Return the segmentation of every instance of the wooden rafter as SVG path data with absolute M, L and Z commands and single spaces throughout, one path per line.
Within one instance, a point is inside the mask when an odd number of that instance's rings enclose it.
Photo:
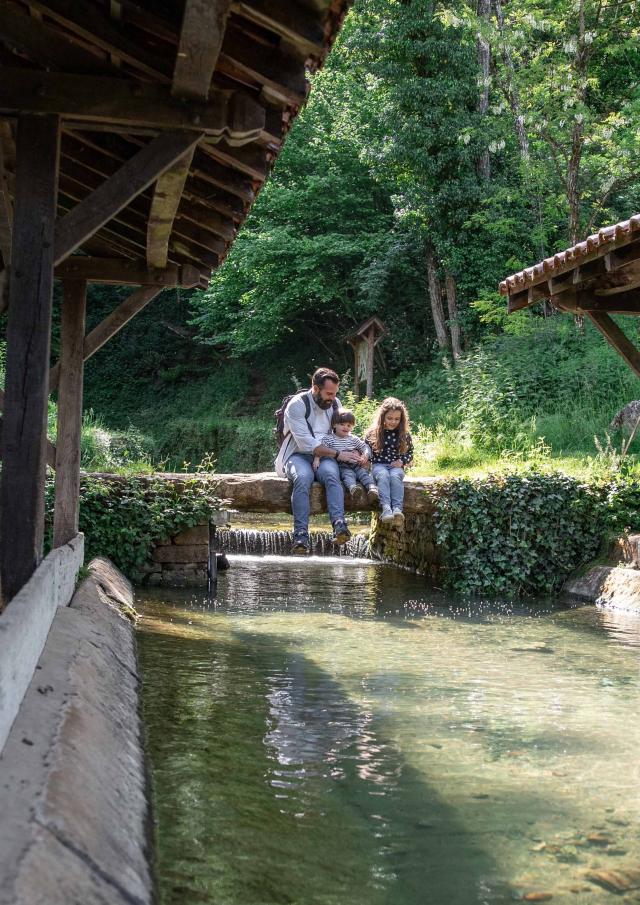
M 146 188 L 200 139 L 198 134 L 170 133 L 159 136 L 124 165 L 99 188 L 64 217 L 56 226 L 55 262 L 59 263 L 127 205 L 129 201 Z
M 283 0 L 235 0 L 232 6 L 233 13 L 239 17 L 269 29 L 294 46 L 306 56 L 320 57 L 324 52 L 325 38 L 324 29 L 321 22 L 311 10 Z
M 137 285 L 154 284 L 165 288 L 178 286 L 188 288 L 198 285 L 200 278 L 200 270 L 189 265 L 168 264 L 164 269 L 148 268 L 144 261 L 126 261 L 119 258 L 105 258 L 82 255 L 69 257 L 55 269 L 55 278 L 63 280 L 83 280 L 90 282 L 118 285 Z
M 629 339 L 619 326 L 614 322 L 608 313 L 600 312 L 588 312 L 588 316 L 592 322 L 603 335 L 607 341 L 624 359 L 639 378 L 640 376 L 640 353 L 633 343 Z
M 13 208 L 6 176 L 4 161 L 3 143 L 0 135 L 0 251 L 5 268 L 9 267 L 11 256 L 11 247 L 13 223 Z
M 247 94 L 239 91 L 212 90 L 208 101 L 185 103 L 172 97 L 163 86 L 116 78 L 87 76 L 80 80 L 73 74 L 5 68 L 0 83 L 0 110 L 12 115 L 22 111 L 38 114 L 54 113 L 71 123 L 81 123 L 83 128 L 107 128 L 112 131 L 115 126 L 131 129 L 139 128 L 152 130 L 181 129 L 204 133 L 211 139 L 242 143 L 254 140 L 262 133 L 265 123 L 265 108 Z
M 209 96 L 211 82 L 222 43 L 231 0 L 186 0 L 171 90 L 173 97 L 206 102 Z M 148 220 L 147 237 L 147 263 L 153 267 L 164 267 L 168 261 L 169 242 L 174 222 L 190 169 L 194 152 L 194 147 L 159 178 L 156 184 Z

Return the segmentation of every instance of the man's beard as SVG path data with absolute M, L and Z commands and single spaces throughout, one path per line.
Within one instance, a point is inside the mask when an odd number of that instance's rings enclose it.
M 332 400 L 322 400 L 320 393 L 312 393 L 312 397 L 317 406 L 322 409 L 325 410 L 329 409 L 332 406 L 333 402 Z

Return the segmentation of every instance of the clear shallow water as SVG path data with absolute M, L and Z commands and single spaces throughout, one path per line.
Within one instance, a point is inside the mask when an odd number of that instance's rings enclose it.
M 139 633 L 144 708 L 156 812 L 160 898 L 163 905 L 209 903 L 220 905 L 465 905 L 516 901 L 537 893 L 550 893 L 553 903 L 640 902 L 640 890 L 615 895 L 585 877 L 590 870 L 640 870 L 640 618 L 587 608 L 565 609 L 547 602 L 530 605 L 458 603 L 425 591 L 419 577 L 365 561 L 235 557 L 233 568 L 220 576 L 216 602 L 189 593 L 141 592 L 137 604 L 144 616 Z

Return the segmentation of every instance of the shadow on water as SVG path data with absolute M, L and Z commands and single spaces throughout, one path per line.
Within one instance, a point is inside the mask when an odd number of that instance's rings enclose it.
M 418 905 L 461 905 L 508 902 L 547 881 L 558 903 L 574 901 L 568 869 L 576 882 L 594 862 L 591 850 L 576 849 L 571 838 L 597 829 L 624 797 L 615 760 L 628 758 L 638 739 L 613 733 L 637 704 L 638 688 L 625 685 L 638 653 L 627 647 L 616 676 L 595 642 L 616 630 L 614 623 L 591 625 L 582 611 L 574 611 L 578 632 L 572 634 L 570 612 L 552 601 L 524 604 L 448 601 L 444 595 L 425 590 L 423 578 L 364 562 L 315 563 L 248 559 L 221 577 L 217 601 L 166 593 L 141 601 L 144 615 L 139 636 L 144 712 L 153 779 L 162 905 L 215 902 L 224 905 Z M 571 788 L 587 781 L 591 798 L 579 802 Z M 591 717 L 608 707 L 601 724 Z
M 385 734 L 385 721 L 373 712 L 359 709 L 330 676 L 291 648 L 289 639 L 260 639 L 238 631 L 233 637 L 212 642 L 143 633 L 140 646 L 145 685 L 144 706 L 158 824 L 158 859 L 162 902 L 284 903 L 472 903 L 512 901 L 512 894 L 477 830 L 463 825 L 430 785 L 406 762 L 392 738 Z M 514 807 L 532 807 L 525 795 Z

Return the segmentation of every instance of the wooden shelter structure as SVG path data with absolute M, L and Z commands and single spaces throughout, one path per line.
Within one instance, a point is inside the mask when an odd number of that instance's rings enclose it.
M 387 331 L 386 325 L 376 316 L 372 316 L 361 324 L 352 336 L 347 337 L 347 341 L 352 347 L 354 351 L 354 393 L 356 398 L 360 398 L 360 384 L 366 380 L 366 394 L 370 399 L 373 394 L 373 383 L 375 347 Z
M 582 242 L 550 257 L 531 267 L 510 276 L 500 283 L 500 292 L 508 296 L 508 310 L 510 314 L 547 299 L 558 310 L 588 317 L 609 343 L 624 359 L 636 374 L 640 378 L 640 352 L 610 315 L 640 315 L 640 214 L 602 229 Z
M 61 546 L 77 533 L 83 363 L 167 286 L 206 286 L 212 270 L 220 265 L 272 165 L 309 88 L 305 73 L 319 68 L 330 48 L 351 0 L 0 0 L 0 285 L 4 308 L 8 306 L 6 384 L 3 396 L 0 573 L 5 604 L 23 586 L 39 564 L 43 550 L 45 460 L 57 469 L 53 546 Z M 138 285 L 138 289 L 85 337 L 86 287 L 89 282 Z M 63 294 L 60 361 L 49 369 L 53 279 L 62 280 Z M 46 439 L 47 396 L 58 388 L 58 440 L 56 450 Z

